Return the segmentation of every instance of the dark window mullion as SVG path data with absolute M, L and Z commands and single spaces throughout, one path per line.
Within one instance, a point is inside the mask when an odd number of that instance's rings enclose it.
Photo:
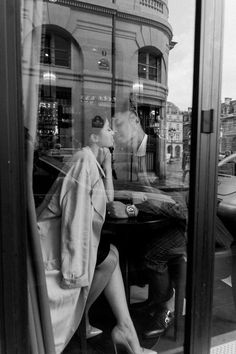
M 146 53 L 146 65 L 147 63 L 146 70 L 146 78 L 148 81 L 149 77 L 149 53 Z
M 54 66 L 55 64 L 55 37 L 53 33 L 51 35 L 51 62 Z

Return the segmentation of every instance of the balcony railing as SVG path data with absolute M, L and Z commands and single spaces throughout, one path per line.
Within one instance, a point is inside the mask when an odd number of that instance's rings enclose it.
M 159 12 L 163 13 L 163 1 L 153 0 L 140 0 L 140 5 L 150 8 Z

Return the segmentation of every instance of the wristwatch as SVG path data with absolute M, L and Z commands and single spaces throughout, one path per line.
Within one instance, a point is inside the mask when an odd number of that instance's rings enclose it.
M 128 216 L 129 217 L 135 217 L 136 215 L 136 207 L 134 205 L 128 204 L 127 206 L 126 204 L 126 209 L 125 209 Z

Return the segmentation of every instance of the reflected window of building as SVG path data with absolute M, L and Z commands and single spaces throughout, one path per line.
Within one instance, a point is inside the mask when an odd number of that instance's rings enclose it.
M 154 81 L 161 82 L 161 55 L 150 51 L 146 49 L 142 49 L 139 51 L 138 60 L 138 76 L 141 78 Z
M 40 94 L 39 100 L 38 119 L 38 127 L 37 131 L 38 141 L 39 147 L 41 151 L 46 151 L 51 149 L 58 148 L 54 151 L 51 151 L 54 155 L 59 154 L 59 147 L 68 148 L 72 148 L 72 136 L 71 93 L 71 88 L 60 87 L 47 85 L 42 85 L 39 90 Z
M 44 28 L 42 33 L 41 44 L 41 49 L 40 62 L 43 64 L 48 64 L 56 66 L 67 67 L 68 69 L 71 65 L 71 41 L 65 34 L 55 30 L 48 28 Z

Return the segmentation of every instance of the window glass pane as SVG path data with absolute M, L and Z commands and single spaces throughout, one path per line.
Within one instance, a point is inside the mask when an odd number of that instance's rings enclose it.
M 157 65 L 157 56 L 155 55 L 149 54 L 149 66 L 156 67 Z
M 55 64 L 56 66 L 60 66 L 69 67 L 70 64 L 69 59 L 68 51 L 65 50 L 55 49 Z
M 51 64 L 51 37 L 50 35 L 42 34 L 41 49 L 41 53 L 40 62 L 43 63 L 47 64 Z
M 144 65 L 140 65 L 139 63 L 138 68 L 138 73 L 139 77 L 146 78 L 147 72 L 147 67 Z
M 56 34 L 54 38 L 55 42 L 55 65 L 58 66 L 62 66 L 69 67 L 70 63 L 70 40 L 69 40 L 57 35 Z
M 157 69 L 152 67 L 149 67 L 149 80 L 157 80 Z
M 139 52 L 139 58 L 138 59 L 139 63 L 141 63 L 146 64 L 147 58 L 147 54 L 143 52 Z
M 236 208 L 236 143 L 236 125 L 235 106 L 236 108 L 235 91 L 235 85 L 236 75 L 235 68 L 231 64 L 236 58 L 235 54 L 236 46 L 230 39 L 232 33 L 236 33 L 235 14 L 236 7 L 234 1 L 227 1 L 225 4 L 224 24 L 225 22 L 224 35 L 223 70 L 221 101 L 221 105 L 219 121 L 219 148 L 217 204 L 217 215 L 221 222 L 221 227 L 216 223 L 216 240 L 214 280 L 214 288 L 212 314 L 212 353 L 227 351 L 235 352 L 236 325 L 234 317 L 236 302 L 235 278 L 236 272 L 235 223 L 235 219 L 234 215 Z
M 162 78 L 161 71 L 161 58 L 159 58 L 161 57 L 157 58 L 157 81 L 160 82 L 161 82 L 161 76 Z
M 41 247 L 50 302 L 46 296 L 51 312 L 53 329 L 58 352 L 68 353 L 79 350 L 79 340 L 76 333 L 85 305 L 84 287 L 90 287 L 100 265 L 102 277 L 97 284 L 99 294 L 103 289 L 105 276 L 109 283 L 117 260 L 118 249 L 125 294 L 120 279 L 112 289 L 118 289 L 118 308 L 124 309 L 127 301 L 141 346 L 159 353 L 180 352 L 184 339 L 185 289 L 187 261 L 186 248 L 187 201 L 189 181 L 191 130 L 191 104 L 194 8 L 194 1 L 187 1 L 189 15 L 187 32 L 181 11 L 176 15 L 179 5 L 174 0 L 154 1 L 102 1 L 78 1 L 75 6 L 69 1 L 32 1 L 24 0 L 25 13 L 33 13 L 32 19 L 24 18 L 22 73 L 24 104 L 32 144 L 34 148 L 33 187 Z M 87 343 L 92 352 L 112 353 L 114 349 L 110 332 L 117 321 L 103 296 L 92 300 L 87 321 L 87 338 L 93 336 L 88 321 L 103 333 Z M 109 271 L 104 273 L 103 262 L 109 256 L 113 261 L 108 263 Z M 133 352 L 138 352 L 136 338 L 131 346 Z M 113 332 L 114 344 L 119 334 L 116 328 Z M 55 307 L 60 309 L 60 320 L 55 312 Z M 107 300 L 112 302 L 117 293 Z M 127 329 L 121 336 L 126 338 Z

